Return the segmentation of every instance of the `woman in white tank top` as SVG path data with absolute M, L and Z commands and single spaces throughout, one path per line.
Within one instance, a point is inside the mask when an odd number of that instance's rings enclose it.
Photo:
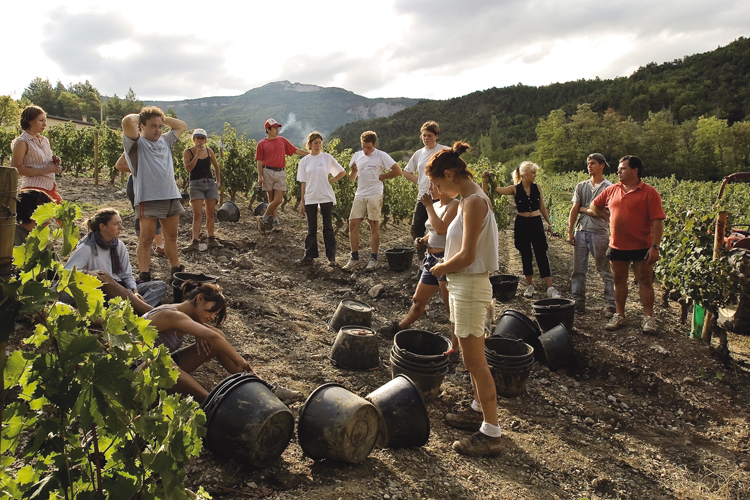
M 497 397 L 493 378 L 484 353 L 484 317 L 493 296 L 488 273 L 498 269 L 498 241 L 497 228 L 489 199 L 480 186 L 473 181 L 473 177 L 460 155 L 469 149 L 469 144 L 457 141 L 452 149 L 442 151 L 435 155 L 426 168 L 426 174 L 439 191 L 462 198 L 457 216 L 449 226 L 446 239 L 445 262 L 432 267 L 432 272 L 436 275 L 447 274 L 450 299 L 450 314 L 461 349 L 464 363 L 470 374 L 475 398 L 470 409 L 460 413 L 446 415 L 446 422 L 454 427 L 476 431 L 472 436 L 453 443 L 453 447 L 458 453 L 473 456 L 499 455 L 502 447 L 501 436 L 497 413 Z

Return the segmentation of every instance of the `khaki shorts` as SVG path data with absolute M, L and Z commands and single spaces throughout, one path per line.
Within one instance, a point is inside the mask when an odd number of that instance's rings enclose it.
M 263 189 L 266 191 L 271 191 L 275 190 L 282 191 L 287 191 L 286 170 L 275 170 L 264 167 L 263 170 Z
M 465 338 L 471 336 L 484 337 L 484 326 L 487 313 L 487 307 L 492 299 L 492 290 L 488 273 L 473 274 L 465 273 L 451 273 L 446 275 L 447 279 L 447 288 L 449 292 L 450 322 L 454 324 L 454 329 L 456 337 Z
M 349 218 L 350 220 L 357 219 L 362 219 L 366 218 L 370 221 L 379 222 L 381 218 L 381 214 L 383 203 L 383 195 L 376 196 L 366 197 L 355 196 Z
M 139 204 L 138 217 L 140 219 L 166 219 L 170 217 L 184 213 L 184 209 L 181 203 L 181 199 L 144 201 Z

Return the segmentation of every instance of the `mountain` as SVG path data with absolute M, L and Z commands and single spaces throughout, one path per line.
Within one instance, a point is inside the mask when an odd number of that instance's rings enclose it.
M 422 146 L 417 133 L 426 120 L 436 120 L 441 126 L 440 142 L 447 145 L 460 138 L 476 145 L 482 135 L 492 137 L 493 146 L 499 145 L 511 157 L 512 149 L 536 141 L 535 130 L 540 118 L 546 118 L 552 110 L 563 109 L 568 116 L 574 114 L 580 104 L 589 103 L 592 110 L 600 114 L 611 107 L 621 115 L 640 122 L 646 120 L 650 113 L 668 109 L 677 123 L 707 115 L 727 120 L 729 124 L 750 118 L 750 39 L 741 37 L 730 44 L 710 52 L 689 56 L 662 64 L 650 63 L 634 72 L 631 76 L 605 80 L 581 80 L 538 87 L 519 85 L 490 89 L 447 100 L 422 101 L 387 118 L 377 118 L 345 125 L 333 132 L 333 136 L 340 138 L 342 147 L 359 148 L 359 135 L 364 130 L 372 129 L 378 133 L 380 148 L 389 151 L 412 151 Z
M 309 132 L 319 130 L 327 140 L 331 131 L 347 123 L 365 119 L 389 116 L 417 103 L 418 99 L 400 98 L 382 98 L 370 99 L 340 88 L 319 86 L 281 81 L 267 84 L 238 96 L 212 97 L 179 101 L 147 101 L 147 105 L 155 105 L 164 110 L 172 108 L 178 117 L 188 123 L 189 128 L 200 127 L 211 133 L 221 133 L 225 122 L 229 122 L 240 134 L 246 132 L 250 138 L 259 139 L 264 137 L 263 123 L 272 116 L 283 125 L 282 134 L 299 147 Z

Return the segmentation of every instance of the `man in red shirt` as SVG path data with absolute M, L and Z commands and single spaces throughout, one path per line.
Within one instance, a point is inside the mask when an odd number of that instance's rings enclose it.
M 256 151 L 256 159 L 258 163 L 258 183 L 268 194 L 269 205 L 263 216 L 258 217 L 258 224 L 260 231 L 264 233 L 267 226 L 272 225 L 274 231 L 280 231 L 280 223 L 276 212 L 283 199 L 283 195 L 286 190 L 286 156 L 297 154 L 303 157 L 309 153 L 297 148 L 283 137 L 279 136 L 279 130 L 283 126 L 271 117 L 264 123 L 267 137 L 258 143 Z
M 604 328 L 608 330 L 615 330 L 629 323 L 625 315 L 625 304 L 628 292 L 627 282 L 630 262 L 633 262 L 634 272 L 639 285 L 639 293 L 646 317 L 642 327 L 644 333 L 657 334 L 657 324 L 653 316 L 654 297 L 652 265 L 659 259 L 659 246 L 663 233 L 663 220 L 666 216 L 663 210 L 660 194 L 652 187 L 642 182 L 643 163 L 637 156 L 627 155 L 621 159 L 618 168 L 618 183 L 608 187 L 597 196 L 590 205 L 590 209 L 599 217 L 609 219 L 611 231 L 609 248 L 607 254 L 613 274 L 616 312 Z

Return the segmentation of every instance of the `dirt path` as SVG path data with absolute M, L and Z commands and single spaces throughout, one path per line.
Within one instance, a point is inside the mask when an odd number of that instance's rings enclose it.
M 643 336 L 638 326 L 642 317 L 636 289 L 632 287 L 628 306 L 632 326 L 613 333 L 604 331 L 602 282 L 594 270 L 588 276 L 587 315 L 576 317 L 572 338 L 581 368 L 575 372 L 552 372 L 535 362 L 525 395 L 512 399 L 499 399 L 499 410 L 506 448 L 501 457 L 472 459 L 459 456 L 451 450 L 451 443 L 465 434 L 443 424 L 442 415 L 471 402 L 469 377 L 462 365 L 452 366 L 437 400 L 429 405 L 432 433 L 425 447 L 401 450 L 378 449 L 357 466 L 314 461 L 304 456 L 295 438 L 279 460 L 264 469 L 254 469 L 236 462 L 219 459 L 206 450 L 188 466 L 189 486 L 204 486 L 215 498 L 402 499 L 530 498 L 553 499 L 608 498 L 680 498 L 709 499 L 750 498 L 750 341 L 729 334 L 733 361 L 728 367 L 713 359 L 708 348 L 685 335 L 689 327 L 680 324 L 678 307 L 656 308 L 661 332 L 657 337 Z M 228 247 L 215 255 L 203 253 L 182 258 L 188 270 L 217 275 L 231 305 L 225 329 L 229 339 L 262 376 L 308 394 L 321 384 L 334 381 L 363 396 L 391 379 L 388 364 L 374 372 L 352 372 L 333 368 L 327 358 L 334 337 L 325 326 L 341 299 L 348 296 L 370 303 L 375 309 L 375 329 L 407 312 L 416 282 L 416 269 L 397 274 L 382 266 L 375 273 L 331 271 L 321 264 L 299 270 L 292 262 L 302 256 L 305 220 L 289 206 L 281 215 L 284 231 L 262 237 L 255 227 L 248 205 L 240 203 L 241 222 L 219 224 L 216 235 Z M 125 240 L 133 258 L 136 242 L 132 230 L 132 212 L 123 194 L 107 186 L 93 187 L 90 180 L 62 180 L 62 196 L 82 202 L 88 214 L 100 206 L 115 205 L 124 212 Z M 569 297 L 572 247 L 558 237 L 550 240 L 550 254 L 556 286 L 564 297 Z M 447 315 L 436 297 L 425 316 L 414 327 L 448 334 Z M 521 265 L 509 231 L 501 234 L 501 271 L 521 275 Z M 381 249 L 410 244 L 407 225 L 389 225 L 383 232 Z M 199 370 L 198 379 L 209 388 L 227 376 L 217 364 L 211 363 Z M 497 315 L 509 307 L 531 315 L 531 301 L 521 298 L 520 291 L 513 301 L 495 306 Z M 346 261 L 349 239 L 337 232 L 339 265 Z M 167 277 L 168 263 L 154 257 L 153 275 Z M 189 243 L 189 215 L 180 223 L 181 244 Z M 377 283 L 385 286 L 382 296 L 372 300 L 366 292 Z M 387 361 L 391 342 L 381 339 L 380 354 Z M 363 247 L 366 252 L 370 235 L 363 235 Z M 301 404 L 291 406 L 296 416 Z

